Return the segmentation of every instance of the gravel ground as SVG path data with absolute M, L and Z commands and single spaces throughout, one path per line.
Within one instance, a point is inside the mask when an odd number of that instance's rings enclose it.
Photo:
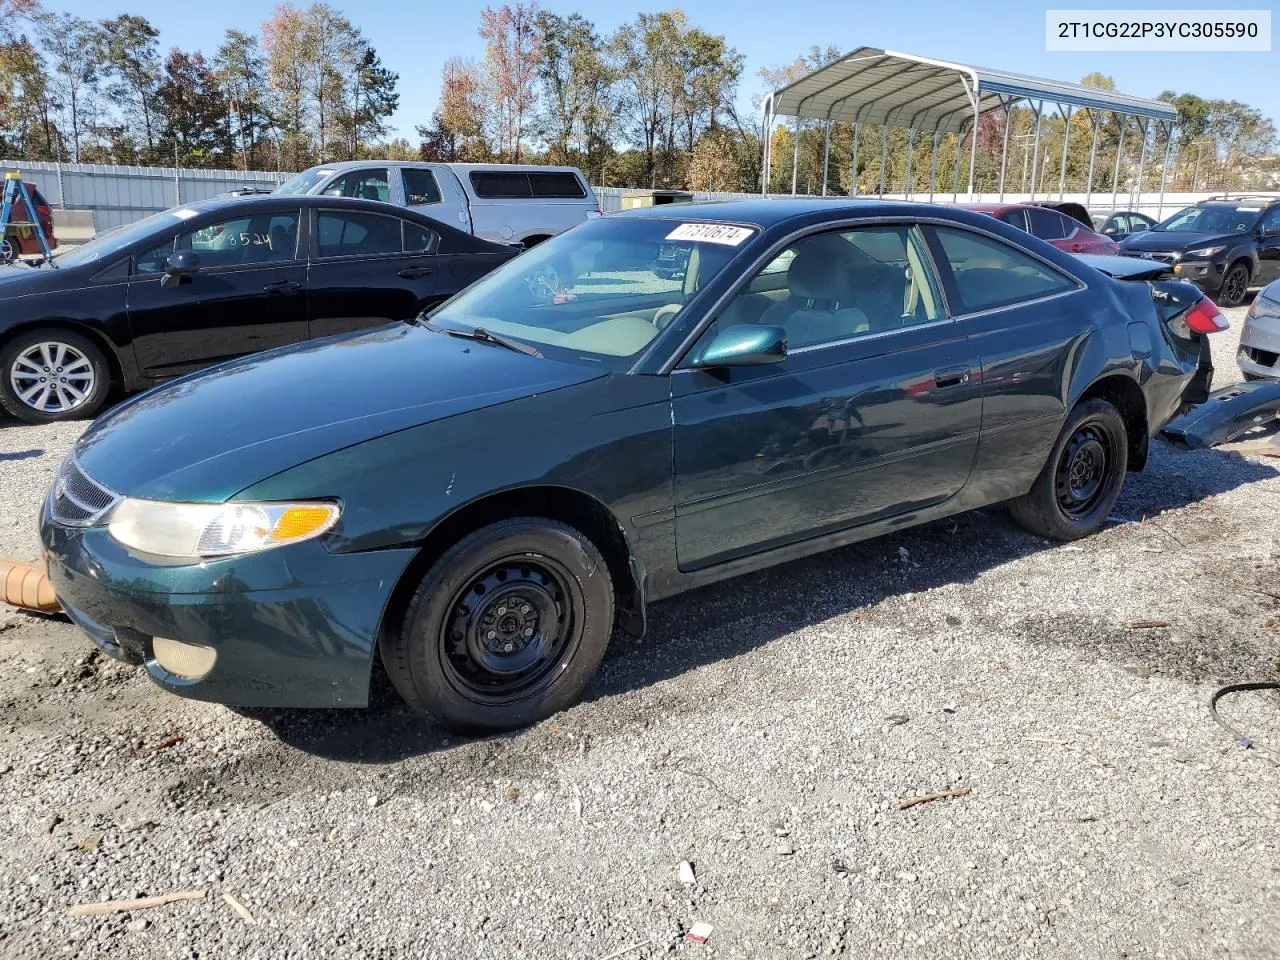
M 0 611 L 0 833 L 0 957 L 508 957 L 553 958 L 660 957 L 1275 957 L 1280 955 L 1280 768 L 1260 752 L 1240 749 L 1208 716 L 1206 698 L 1222 682 L 1280 676 L 1276 559 L 1278 463 L 1156 446 L 1147 471 L 1130 479 L 1116 513 L 1130 520 L 1075 546 L 1050 545 L 1019 530 L 998 510 L 982 511 L 716 586 L 655 606 L 645 641 L 617 640 L 586 703 L 522 733 L 477 742 L 451 739 L 389 699 L 366 711 L 238 713 L 161 694 L 135 671 L 98 656 L 66 622 Z M 35 556 L 34 510 L 77 427 L 1 426 L 0 437 L 0 556 Z M 69 905 L 192 889 L 208 891 L 206 899 L 109 917 L 68 918 Z M 1224 702 L 1224 712 L 1259 741 L 1280 747 L 1278 701 L 1255 694 Z M 1233 334 L 1218 338 L 1218 386 L 1236 378 Z M 949 788 L 970 793 L 899 810 L 901 800 Z M 704 946 L 679 939 L 695 920 L 715 926 Z M 244 921 L 222 897 L 234 895 L 257 922 Z M 680 862 L 692 864 L 695 883 L 680 883 Z

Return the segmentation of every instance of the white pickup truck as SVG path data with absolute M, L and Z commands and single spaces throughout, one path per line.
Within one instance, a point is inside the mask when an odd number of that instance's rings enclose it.
M 476 236 L 497 242 L 522 243 L 528 248 L 601 212 L 590 185 L 578 168 L 566 167 L 388 161 L 346 161 L 309 168 L 279 186 L 274 192 L 288 194 L 320 194 L 376 200 L 412 208 L 436 220 L 461 227 Z

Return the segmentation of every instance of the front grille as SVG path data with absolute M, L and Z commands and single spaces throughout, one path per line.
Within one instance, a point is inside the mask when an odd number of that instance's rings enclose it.
M 1269 367 L 1275 366 L 1278 358 L 1280 358 L 1280 353 L 1260 349 L 1247 346 L 1243 348 L 1249 359 L 1258 364 Z
M 51 515 L 56 522 L 72 526 L 90 526 L 96 523 L 114 506 L 118 499 L 117 495 L 91 478 L 81 470 L 73 457 L 68 457 L 61 465 L 55 478 L 51 494 Z
M 1141 253 L 1135 252 L 1126 252 L 1125 255 L 1130 257 L 1144 259 L 1154 260 L 1170 264 L 1176 263 L 1179 259 L 1179 255 L 1172 252 L 1162 252 L 1146 251 Z

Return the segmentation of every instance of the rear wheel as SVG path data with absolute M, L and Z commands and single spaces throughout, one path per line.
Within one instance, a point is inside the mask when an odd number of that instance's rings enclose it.
M 101 349 L 89 338 L 73 331 L 55 328 L 40 328 L 18 333 L 0 347 L 0 406 L 18 419 L 35 424 L 91 417 L 101 408 L 107 397 L 110 386 L 110 367 Z
M 1219 305 L 1225 307 L 1232 307 L 1240 305 L 1243 301 L 1247 293 L 1249 282 L 1249 269 L 1246 263 L 1238 262 L 1230 266 L 1224 278 L 1218 301 Z
M 426 573 L 411 600 L 400 630 L 387 633 L 381 645 L 383 662 L 394 686 L 408 704 L 437 718 L 443 725 L 466 732 L 485 733 L 516 728 L 538 721 L 574 703 L 599 666 L 614 625 L 614 595 L 607 564 L 594 544 L 577 529 L 543 518 L 513 518 L 486 526 L 455 543 Z
M 1009 508 L 1013 518 L 1030 531 L 1046 538 L 1067 541 L 1081 538 L 1097 531 L 1106 520 L 1122 488 L 1127 468 L 1128 438 L 1123 417 L 1111 403 L 1095 398 L 1080 403 L 1073 409 L 1041 473 L 1028 493 L 1010 502 Z

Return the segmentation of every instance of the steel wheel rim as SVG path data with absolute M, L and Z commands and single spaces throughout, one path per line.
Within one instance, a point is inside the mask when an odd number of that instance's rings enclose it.
M 500 559 L 476 570 L 451 600 L 438 637 L 440 658 L 450 685 L 465 698 L 488 705 L 509 703 L 541 695 L 552 685 L 577 649 L 584 605 L 575 580 L 561 564 L 546 556 L 522 556 Z
M 96 375 L 91 361 L 84 353 L 72 345 L 56 341 L 42 341 L 27 348 L 15 357 L 9 371 L 10 385 L 17 398 L 26 406 L 41 413 L 50 414 L 64 413 L 82 406 L 93 393 L 96 382 Z
M 1058 506 L 1069 519 L 1078 520 L 1088 517 L 1105 497 L 1111 485 L 1116 461 L 1116 439 L 1104 425 L 1096 421 L 1087 421 L 1076 429 L 1064 447 L 1055 472 L 1055 490 Z
M 1227 280 L 1227 294 L 1226 299 L 1230 301 L 1234 301 L 1243 297 L 1246 287 L 1245 272 L 1240 268 L 1235 268 L 1230 273 Z

